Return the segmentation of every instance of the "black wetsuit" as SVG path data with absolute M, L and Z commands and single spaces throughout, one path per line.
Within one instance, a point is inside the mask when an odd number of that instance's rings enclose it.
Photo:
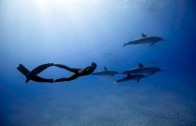
M 47 63 L 48 64 L 44 64 L 39 66 L 35 68 L 31 71 L 30 71 L 25 67 L 21 64 L 16 68 L 19 70 L 25 77 L 26 75 L 26 83 L 30 80 L 32 80 L 38 82 L 47 82 L 51 83 L 55 82 L 70 81 L 77 78 L 81 76 L 90 75 L 96 68 L 96 64 L 94 63 L 91 64 L 91 66 L 89 66 L 84 69 L 71 68 L 64 65 L 59 64 Z M 65 69 L 71 72 L 76 73 L 71 76 L 67 78 L 61 78 L 54 80 L 56 79 L 48 79 L 37 76 L 37 74 L 41 73 L 43 71 L 49 67 L 52 67 L 50 66 L 54 66 Z
M 60 78 L 55 80 L 55 82 L 70 81 L 75 79 L 81 76 L 89 75 L 93 73 L 93 71 L 97 68 L 93 66 L 89 66 L 83 69 L 71 68 L 67 66 L 59 64 L 55 64 L 56 67 L 57 65 L 57 67 L 65 69 L 71 72 L 76 73 L 71 76 L 67 78 Z

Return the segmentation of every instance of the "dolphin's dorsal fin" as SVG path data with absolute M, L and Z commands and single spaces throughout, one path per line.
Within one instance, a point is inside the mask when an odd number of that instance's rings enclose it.
M 104 67 L 104 70 L 107 71 L 108 71 L 107 67 Z
M 140 63 L 137 65 L 140 67 L 144 67 L 144 65 Z
M 147 37 L 147 35 L 143 33 L 142 32 L 142 37 Z

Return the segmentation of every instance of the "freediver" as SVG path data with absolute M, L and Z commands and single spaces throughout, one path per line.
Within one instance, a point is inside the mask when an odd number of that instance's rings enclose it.
M 56 82 L 69 81 L 73 80 L 81 76 L 84 76 L 89 75 L 93 73 L 97 66 L 96 63 L 92 62 L 91 65 L 92 66 L 87 66 L 86 68 L 82 69 L 75 68 L 71 68 L 65 65 L 59 64 L 49 63 L 40 65 L 35 68 L 31 71 L 30 71 L 25 67 L 21 64 L 16 68 L 19 70 L 25 77 L 26 75 L 26 83 L 30 80 L 32 80 L 38 82 L 47 82 L 52 83 Z M 37 76 L 37 74 L 38 74 L 43 71 L 49 67 L 51 66 L 54 66 L 65 69 L 69 71 L 74 73 L 73 75 L 67 78 L 61 78 L 54 80 L 56 79 L 48 79 Z
M 55 82 L 70 81 L 75 79 L 81 76 L 84 76 L 89 75 L 93 73 L 97 66 L 97 65 L 94 61 L 93 63 L 92 61 L 91 66 L 87 66 L 86 68 L 82 69 L 75 68 L 71 68 L 67 66 L 59 64 L 54 64 L 54 66 L 65 69 L 69 71 L 75 73 L 73 75 L 67 78 L 60 78 L 55 80 L 54 82 Z

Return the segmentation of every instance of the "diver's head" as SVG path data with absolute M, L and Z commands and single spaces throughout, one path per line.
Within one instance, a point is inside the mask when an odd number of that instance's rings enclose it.
M 47 65 L 52 66 L 55 64 L 53 62 L 48 62 L 50 63 Z
M 92 61 L 91 66 L 96 68 L 97 66 L 97 65 L 94 61 L 93 63 Z

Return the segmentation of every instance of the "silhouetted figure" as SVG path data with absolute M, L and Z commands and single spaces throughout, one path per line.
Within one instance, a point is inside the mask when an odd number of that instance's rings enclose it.
M 55 82 L 70 81 L 75 79 L 81 76 L 84 76 L 89 75 L 93 73 L 97 66 L 96 63 L 92 62 L 91 65 L 92 66 L 89 66 L 83 69 L 71 68 L 67 66 L 59 64 L 54 64 L 54 66 L 56 66 L 60 68 L 62 68 L 74 73 L 73 75 L 67 78 L 64 78 L 56 79 Z
M 89 66 L 83 69 L 71 68 L 67 66 L 60 64 L 49 63 L 41 65 L 38 66 L 31 71 L 30 71 L 25 67 L 21 64 L 16 68 L 26 77 L 26 83 L 30 80 L 32 80 L 38 82 L 47 82 L 51 83 L 55 82 L 70 81 L 77 78 L 81 76 L 90 75 L 95 70 L 97 66 L 96 63 L 92 62 L 91 65 L 92 66 Z M 49 67 L 51 66 L 56 66 L 60 68 L 62 68 L 74 73 L 71 77 L 65 78 L 55 79 L 57 80 L 53 79 L 48 79 L 37 76 L 37 74 L 41 73 L 43 71 Z

